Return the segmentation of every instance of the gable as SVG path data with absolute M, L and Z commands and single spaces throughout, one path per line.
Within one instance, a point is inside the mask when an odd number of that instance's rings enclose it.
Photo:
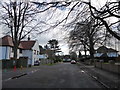
M 37 40 L 32 48 L 34 50 L 40 51 L 39 44 Z

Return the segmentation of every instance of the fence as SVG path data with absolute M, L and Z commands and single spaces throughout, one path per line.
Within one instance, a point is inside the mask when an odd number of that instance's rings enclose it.
M 53 60 L 47 59 L 41 59 L 41 62 L 39 63 L 44 64 L 54 63 Z
M 14 60 L 16 63 L 16 67 L 19 68 L 22 66 L 23 67 L 27 67 L 28 59 L 29 58 L 23 57 L 21 58 L 20 58 L 17 60 L 12 59 L 6 60 L 0 60 L 0 62 L 2 65 L 2 69 L 7 69 L 15 67 L 14 66 Z
M 115 73 L 120 74 L 120 65 L 113 64 L 100 62 L 96 62 L 95 65 L 95 67 L 105 70 Z

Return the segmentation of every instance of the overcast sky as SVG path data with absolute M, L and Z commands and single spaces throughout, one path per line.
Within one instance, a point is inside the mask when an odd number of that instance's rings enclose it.
M 60 42 L 59 43 L 61 50 L 65 53 L 63 54 L 68 54 L 69 53 L 69 49 L 67 43 L 68 42 L 64 40 L 64 37 L 68 35 L 64 32 L 62 32 L 64 31 L 60 29 L 62 28 L 56 28 L 56 29 L 49 31 L 51 32 L 40 34 L 42 35 L 37 36 L 38 39 L 41 45 L 45 45 L 48 41 L 48 40 L 52 39 L 56 39 Z M 58 9 L 56 13 L 55 11 L 54 18 L 50 19 L 50 22 L 54 22 L 57 18 L 57 20 L 63 19 L 66 15 L 64 14 L 68 13 L 68 12 L 67 8 L 66 10 L 60 10 Z M 112 0 L 91 0 L 91 1 L 94 6 L 101 7 L 105 4 L 106 1 L 114 1 Z M 80 1 L 78 0 L 71 0 L 74 1 Z M 56 1 L 57 0 L 52 0 L 52 1 Z M 89 0 L 85 0 L 83 1 L 87 1 Z M 38 1 L 40 0 L 35 0 Z M 47 0 L 43 0 L 46 1 L 47 1 Z M 50 11 L 49 13 L 51 13 Z M 49 22 L 48 20 L 47 22 Z M 48 0 L 49 1 L 51 0 Z M 58 0 L 59 1 L 61 0 Z

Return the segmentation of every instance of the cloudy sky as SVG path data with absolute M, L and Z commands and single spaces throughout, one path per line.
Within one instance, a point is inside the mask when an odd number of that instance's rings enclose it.
M 59 42 L 59 43 L 61 50 L 65 53 L 63 54 L 67 54 L 69 53 L 69 49 L 67 43 L 67 41 L 63 38 L 66 38 L 68 36 L 68 32 L 64 31 L 64 27 L 63 29 L 62 26 L 58 26 L 60 27 L 57 27 L 53 29 L 53 28 L 44 33 L 40 34 L 36 34 L 32 33 L 31 38 L 32 39 L 37 39 L 42 46 L 46 45 L 49 40 L 53 39 L 57 39 Z M 49 26 L 55 23 L 57 22 L 55 21 L 63 20 L 61 19 L 65 18 L 70 9 L 68 8 L 70 8 L 75 4 L 72 4 L 72 5 L 66 8 L 57 9 L 54 13 L 54 11 L 55 10 L 51 9 L 48 11 L 40 14 L 36 17 L 42 22 L 42 21 L 46 22 L 46 24 L 42 23 L 39 27 L 40 30 L 45 30 L 49 28 Z M 105 3 L 107 1 L 115 1 L 113 0 L 91 0 L 92 4 L 97 7 L 102 7 Z M 62 0 L 33 0 L 35 1 L 41 2 L 43 1 L 47 2 L 47 1 L 51 2 L 49 1 L 60 1 Z M 0 31 L 1 29 L 0 36 L 2 36 L 2 29 L 7 29 L 1 26 L 0 27 Z M 68 20 L 68 22 L 72 20 L 72 18 L 71 16 Z M 80 1 L 78 0 L 70 0 L 73 1 Z M 89 0 L 85 0 L 83 1 L 87 1 Z M 32 0 L 30 0 L 32 1 L 34 1 Z
M 64 38 L 65 36 L 66 38 L 68 33 L 64 32 L 65 31 L 61 29 L 64 29 L 60 27 L 58 28 L 53 29 L 55 30 L 49 30 L 51 31 L 42 34 L 38 36 L 37 37 L 37 38 L 42 46 L 46 44 L 48 41 L 48 40 L 52 39 L 56 39 L 60 42 L 59 43 L 61 50 L 65 53 L 63 54 L 68 54 L 69 53 L 69 49 L 67 43 L 66 39 L 65 41 Z M 52 19 L 49 19 L 51 20 L 46 22 L 50 23 L 48 22 L 53 22 L 57 20 L 60 20 L 64 18 L 68 12 L 69 9 L 64 10 L 60 10 L 58 9 L 55 13 Z M 107 1 L 114 1 L 112 0 L 91 0 L 92 4 L 97 7 L 102 7 L 105 3 Z M 74 1 L 80 1 L 78 0 L 71 0 Z M 49 15 L 51 12 L 48 12 Z M 71 21 L 70 19 L 73 19 L 71 18 L 68 19 Z M 53 0 L 51 1 L 55 1 L 57 0 Z M 89 0 L 85 0 L 83 1 L 87 1 Z M 47 13 L 46 16 L 48 16 Z M 38 1 L 40 0 L 35 0 Z M 45 18 L 47 21 L 46 17 Z M 46 0 L 44 0 L 46 1 L 48 1 Z M 49 1 L 51 0 L 48 0 Z

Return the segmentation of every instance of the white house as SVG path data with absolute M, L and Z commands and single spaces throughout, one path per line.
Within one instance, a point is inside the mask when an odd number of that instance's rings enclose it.
M 17 52 L 17 58 L 22 57 L 28 57 L 28 65 L 34 65 L 34 62 L 37 60 L 39 60 L 39 54 L 40 52 L 39 45 L 38 41 L 28 39 L 30 40 L 26 41 L 21 41 Z M 1 44 L 0 42 L 0 54 L 1 52 L 0 56 L 0 60 L 6 59 L 10 59 L 13 58 L 13 47 L 14 47 L 11 36 L 7 35 L 8 36 L 5 36 L 1 38 L 2 42 Z
M 34 62 L 38 60 L 39 60 L 39 54 L 40 52 L 39 45 L 38 41 L 35 41 L 29 40 L 27 41 L 21 41 L 21 44 L 23 48 L 22 54 L 24 55 L 22 56 L 28 57 L 28 64 L 31 65 L 29 64 L 34 65 Z
M 97 49 L 95 55 L 94 53 L 94 57 L 100 57 L 104 56 L 111 57 L 118 57 L 119 56 L 118 51 L 114 50 L 115 49 L 104 47 L 106 46 L 102 46 Z
M 13 58 L 13 45 L 14 47 L 12 40 L 12 38 L 8 35 L 6 36 L 5 36 L 1 38 L 0 38 L 2 42 L 0 44 L 0 54 L 1 52 L 0 56 L 0 60 L 6 59 L 10 59 Z M 22 48 L 21 44 L 20 44 L 17 51 L 17 56 L 18 54 L 17 58 L 21 57 L 22 55 L 23 57 L 22 52 Z

